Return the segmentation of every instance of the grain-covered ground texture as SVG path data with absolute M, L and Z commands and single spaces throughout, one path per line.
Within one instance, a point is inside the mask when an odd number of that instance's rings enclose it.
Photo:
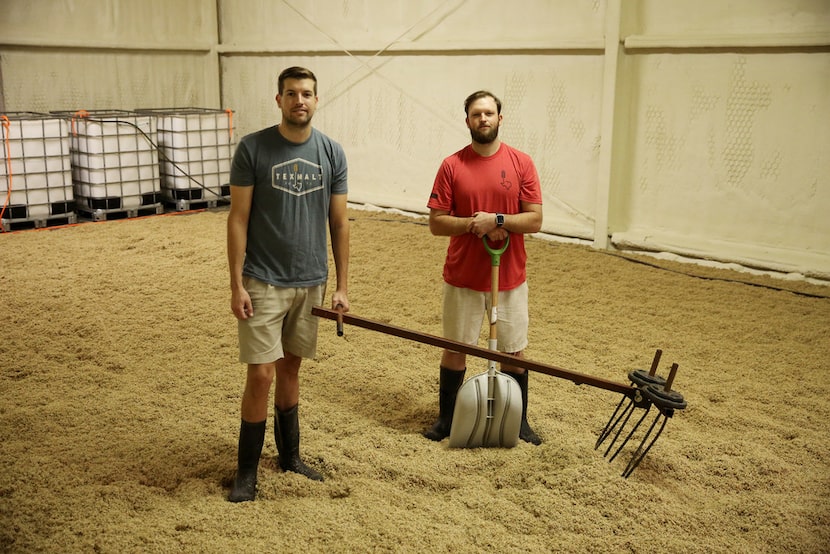
M 707 552 L 830 552 L 830 287 L 640 256 L 603 253 L 584 245 L 528 238 L 531 326 L 528 359 L 625 384 L 630 371 L 649 368 L 657 348 L 663 352 L 658 375 L 679 364 L 673 387 L 689 404 L 673 414 L 659 440 L 629 479 L 620 478 L 637 438 L 611 463 L 593 444 L 623 395 L 535 372 L 530 375 L 529 418 L 545 442 L 537 447 L 522 442 L 513 449 L 452 449 L 421 437 L 437 413 L 439 348 L 351 325 L 338 338 L 333 320 L 321 319 L 318 357 L 303 364 L 300 412 L 303 458 L 326 476 L 322 484 L 279 471 L 270 417 L 255 503 L 231 504 L 225 500 L 234 473 L 244 368 L 237 360 L 236 324 L 230 310 L 225 244 L 227 208 L 0 234 L 0 552 Z M 431 236 L 422 216 L 352 208 L 351 298 L 353 315 L 440 336 L 441 267 L 448 239 Z M 470 356 L 468 376 L 486 371 L 487 360 Z

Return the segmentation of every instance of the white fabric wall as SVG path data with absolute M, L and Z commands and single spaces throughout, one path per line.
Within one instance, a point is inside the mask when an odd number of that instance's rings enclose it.
M 479 88 L 490 89 L 504 100 L 503 140 L 533 155 L 543 182 L 545 231 L 590 240 L 599 248 L 623 247 L 665 251 L 830 279 L 830 101 L 830 3 L 825 0 L 635 0 L 523 0 L 507 5 L 501 0 L 152 0 L 6 0 L 0 26 L 1 111 L 15 111 L 192 106 L 235 109 L 239 135 L 276 123 L 276 74 L 287 65 L 307 65 L 318 75 L 321 101 L 315 124 L 343 144 L 350 159 L 351 200 L 422 212 L 440 159 L 469 143 L 462 106 L 464 96 Z
M 628 99 L 624 135 L 618 138 L 614 151 L 626 160 L 615 165 L 618 173 L 613 189 L 611 240 L 616 244 L 671 251 L 719 260 L 828 277 L 830 252 L 830 104 L 830 2 L 819 0 L 757 0 L 689 2 L 677 0 L 644 0 L 623 24 L 625 52 L 623 83 L 617 93 Z
M 2 73 L 2 92 L 0 111 L 31 111 L 123 109 L 181 106 L 218 107 L 220 86 L 216 50 L 217 26 L 214 2 L 202 0 L 3 0 L 0 21 L 0 69 Z

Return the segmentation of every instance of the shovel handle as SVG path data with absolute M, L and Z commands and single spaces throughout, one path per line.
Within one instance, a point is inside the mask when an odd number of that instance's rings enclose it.
M 485 248 L 491 258 L 491 266 L 500 266 L 500 259 L 501 255 L 505 252 L 509 244 L 510 240 L 509 234 L 505 239 L 504 244 L 499 248 L 494 248 L 490 246 L 487 235 L 484 235 L 482 238 Z

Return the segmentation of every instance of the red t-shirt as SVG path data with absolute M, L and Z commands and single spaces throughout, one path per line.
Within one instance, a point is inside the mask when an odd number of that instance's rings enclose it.
M 541 187 L 537 171 L 530 156 L 503 143 L 494 155 L 487 157 L 480 156 L 469 145 L 444 160 L 438 171 L 427 206 L 431 209 L 446 210 L 453 216 L 468 217 L 479 211 L 509 214 L 521 213 L 521 201 L 537 204 L 542 204 Z M 450 237 L 443 273 L 444 280 L 451 285 L 486 292 L 491 290 L 491 259 L 485 248 L 482 240 L 472 233 Z M 526 253 L 524 245 L 524 235 L 520 233 L 510 233 L 510 244 L 500 259 L 499 290 L 510 290 L 522 284 L 526 279 Z

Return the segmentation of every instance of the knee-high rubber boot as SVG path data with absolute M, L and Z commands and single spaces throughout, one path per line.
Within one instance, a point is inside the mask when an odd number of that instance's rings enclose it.
M 238 447 L 238 470 L 228 500 L 234 502 L 251 501 L 255 499 L 256 491 L 258 465 L 264 441 L 266 426 L 266 421 L 251 423 L 241 419 Z
M 439 415 L 437 421 L 427 430 L 422 434 L 427 438 L 434 441 L 440 441 L 449 436 L 451 428 L 456 401 L 458 391 L 463 383 L 466 369 L 460 370 L 452 370 L 440 365 L 439 396 Z
M 506 372 L 516 380 L 520 386 L 522 398 L 522 418 L 519 435 L 520 439 L 535 445 L 540 445 L 542 441 L 540 437 L 532 430 L 527 420 L 528 386 L 528 370 L 521 374 Z
M 305 464 L 301 459 L 299 450 L 300 438 L 300 433 L 298 415 L 298 405 L 284 412 L 275 409 L 275 436 L 279 457 L 279 464 L 282 470 L 294 472 L 316 481 L 324 481 L 323 476 L 318 472 Z

